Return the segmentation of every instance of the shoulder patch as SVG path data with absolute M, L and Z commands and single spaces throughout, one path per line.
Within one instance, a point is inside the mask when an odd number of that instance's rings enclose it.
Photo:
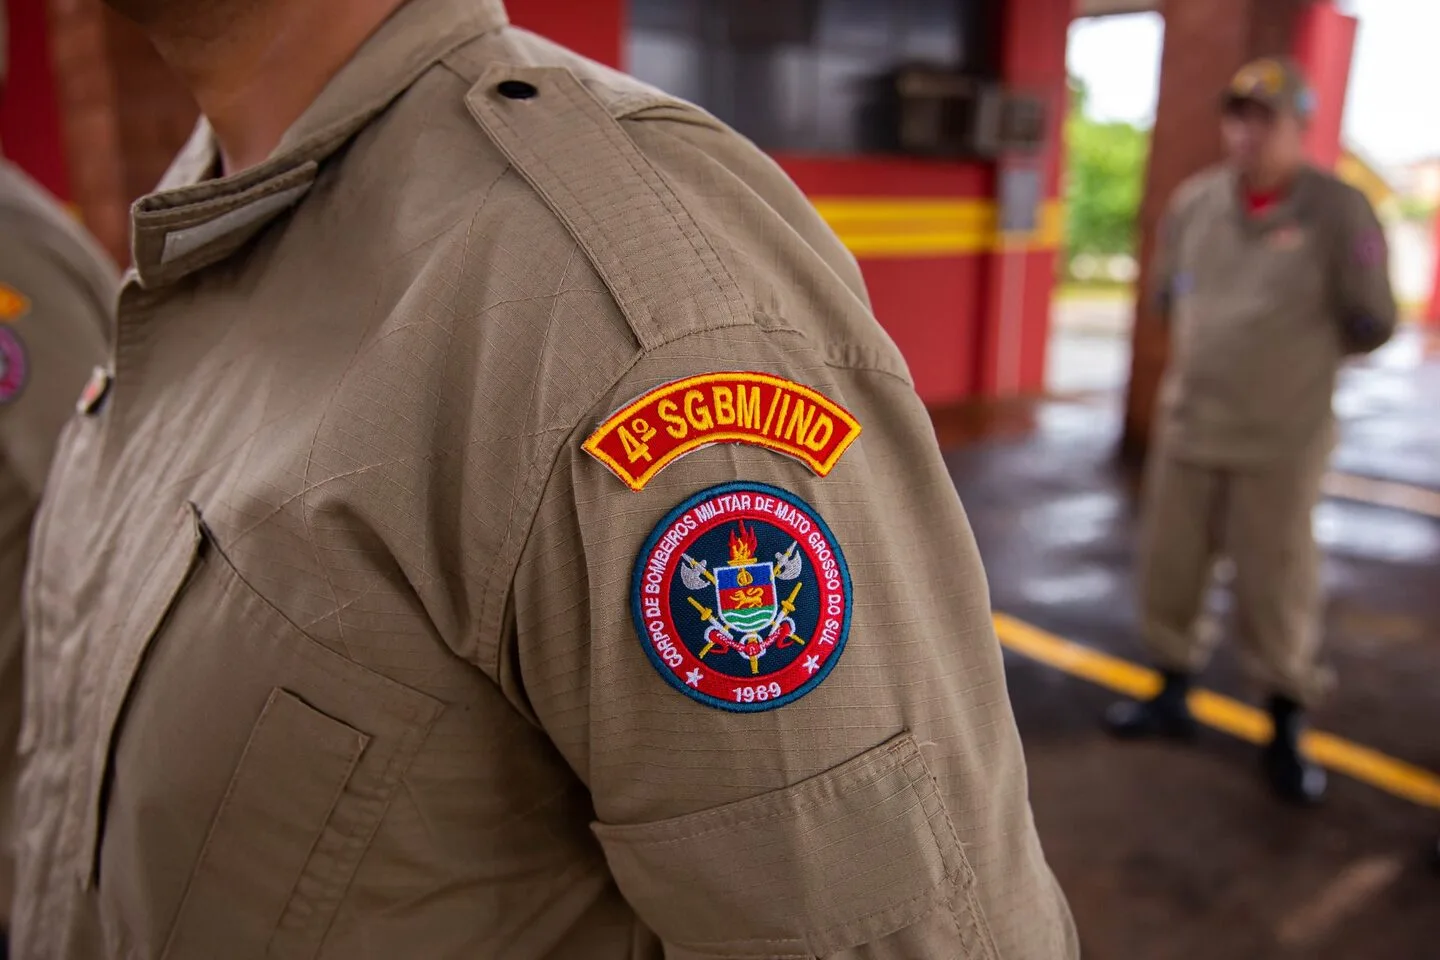
M 8 323 L 19 319 L 27 314 L 31 307 L 31 301 L 24 294 L 7 284 L 0 282 L 0 323 Z
M 851 582 L 842 551 L 825 522 L 812 507 L 796 495 L 766 484 L 739 482 L 708 488 L 682 502 L 659 523 L 640 552 L 633 572 L 632 611 L 638 636 L 648 657 L 665 682 L 699 703 L 726 710 L 748 712 L 772 709 L 794 701 L 818 687 L 834 667 L 846 644 L 851 616 Z
M 0 327 L 0 404 L 5 404 L 14 400 L 21 394 L 28 379 L 28 357 L 22 341 L 15 331 L 7 327 Z
M 1386 238 L 1381 228 L 1375 227 L 1364 231 L 1354 240 L 1351 255 L 1353 261 L 1356 265 L 1366 269 L 1374 269 L 1385 265 L 1387 254 Z
M 633 490 L 638 491 L 670 463 L 691 452 L 711 444 L 729 442 L 761 446 L 798 459 L 819 476 L 826 476 L 861 432 L 860 424 L 846 409 L 815 390 L 786 379 L 755 372 L 723 372 L 671 381 L 646 393 L 608 418 L 584 443 L 583 448 Z

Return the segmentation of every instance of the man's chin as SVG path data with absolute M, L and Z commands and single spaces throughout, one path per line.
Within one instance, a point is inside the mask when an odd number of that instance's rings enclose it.
M 174 13 L 175 9 L 184 6 L 183 0 L 102 0 L 103 3 L 117 13 L 143 27 L 149 26 Z
M 1230 165 L 1240 176 L 1248 178 L 1254 176 L 1260 172 L 1261 165 L 1255 158 L 1249 157 L 1236 157 L 1232 156 L 1230 159 Z

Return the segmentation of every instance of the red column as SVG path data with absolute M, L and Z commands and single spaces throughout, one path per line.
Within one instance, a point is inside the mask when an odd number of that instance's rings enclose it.
M 1317 0 L 1301 12 L 1294 49 L 1294 56 L 1306 74 L 1316 97 L 1316 110 L 1307 134 L 1307 148 L 1314 164 L 1332 170 L 1342 154 L 1342 120 L 1359 20 L 1338 11 L 1332 0 Z
M 8 75 L 4 80 L 4 96 L 0 100 L 0 139 L 6 156 L 61 200 L 69 200 L 70 192 L 50 51 L 51 47 L 45 0 L 8 0 Z
M 508 0 L 507 9 L 514 24 L 544 36 L 582 55 L 618 69 L 623 62 L 625 31 L 625 0 Z
M 1045 241 L 1043 229 L 1029 233 L 1002 236 L 1000 249 L 987 258 L 976 382 L 983 397 L 1002 397 L 1039 392 L 1043 387 L 1050 314 L 1058 251 Z M 1059 197 L 1063 154 L 1063 120 L 1068 101 L 1065 60 L 1068 32 L 1074 10 L 1074 0 L 1007 0 L 1001 20 L 1001 81 L 1010 89 L 1040 97 L 1046 104 L 1048 127 L 1045 146 L 1034 156 L 1003 157 L 997 166 L 997 203 L 1007 171 L 1017 170 L 1038 172 L 1042 189 L 1042 225 L 1044 205 L 1054 203 Z

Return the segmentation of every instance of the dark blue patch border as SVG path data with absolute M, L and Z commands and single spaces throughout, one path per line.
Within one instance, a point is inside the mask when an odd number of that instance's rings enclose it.
M 804 499 L 788 491 L 765 483 L 736 481 L 711 487 L 694 494 L 670 511 L 655 527 L 638 554 L 632 576 L 632 616 L 638 641 L 652 664 L 667 683 L 696 702 L 731 712 L 747 713 L 771 710 L 795 701 L 812 691 L 824 681 L 842 656 L 848 639 L 854 600 L 851 578 L 843 550 L 824 518 Z M 647 632 L 642 610 L 642 585 L 646 562 L 666 529 L 678 518 L 701 502 L 723 494 L 738 492 L 760 492 L 783 500 L 802 511 L 816 523 L 828 542 L 835 557 L 842 577 L 842 586 L 846 600 L 845 611 L 835 648 L 819 672 L 794 690 L 767 702 L 741 703 L 719 699 L 688 686 L 661 658 L 647 639 Z M 672 614 L 670 618 L 672 630 L 679 634 Z

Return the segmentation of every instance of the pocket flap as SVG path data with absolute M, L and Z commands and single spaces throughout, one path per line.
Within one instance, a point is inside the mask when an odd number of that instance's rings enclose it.
M 911 924 L 946 900 L 968 870 L 937 786 L 912 736 L 906 733 L 838 767 L 787 788 L 679 818 L 636 825 L 593 825 L 619 888 L 648 925 L 665 941 L 699 956 L 767 957 L 824 955 L 881 938 Z
M 257 956 L 264 948 L 317 837 L 325 826 L 370 737 L 318 711 L 284 689 L 274 689 L 253 730 L 201 855 L 164 956 L 171 957 Z M 214 935 L 213 917 L 231 917 L 223 947 Z M 232 908 L 237 902 L 247 905 L 244 912 Z

